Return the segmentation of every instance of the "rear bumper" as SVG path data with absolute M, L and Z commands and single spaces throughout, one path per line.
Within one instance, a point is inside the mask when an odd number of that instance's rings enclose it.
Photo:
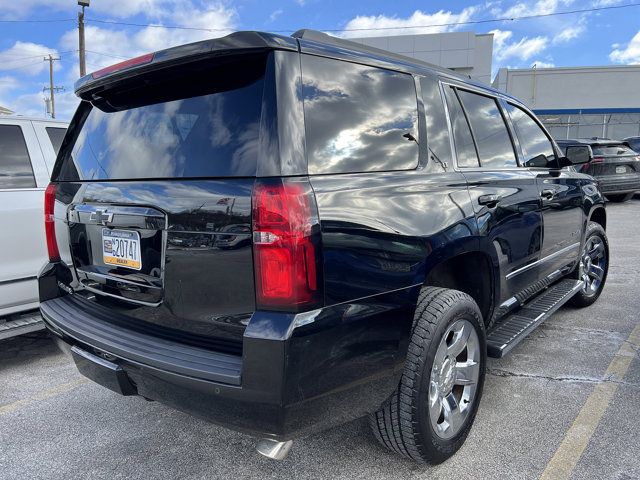
M 376 309 L 360 304 L 344 304 L 297 315 L 271 312 L 255 312 L 244 334 L 242 356 L 229 355 L 169 341 L 126 329 L 121 322 L 111 323 L 108 316 L 116 314 L 105 307 L 73 294 L 42 300 L 41 310 L 45 325 L 53 333 L 59 347 L 73 356 L 84 375 L 112 390 L 115 377 L 95 366 L 85 363 L 97 357 L 105 360 L 119 376 L 115 383 L 128 385 L 123 376 L 132 384 L 132 390 L 119 393 L 140 395 L 229 428 L 258 436 L 287 440 L 307 435 L 353 420 L 376 410 L 398 385 L 406 353 L 412 308 L 408 301 L 409 291 L 398 291 L 362 300 L 368 303 L 376 302 Z
M 601 176 L 595 177 L 598 181 L 601 191 L 606 195 L 607 193 L 614 194 L 620 194 L 629 193 L 637 191 L 640 191 L 640 174 L 634 174 L 630 175 L 619 175 Z

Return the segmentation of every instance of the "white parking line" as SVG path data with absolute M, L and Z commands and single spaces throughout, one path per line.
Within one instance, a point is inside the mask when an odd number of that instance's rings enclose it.
M 605 379 L 595 387 L 569 429 L 566 433 L 563 440 L 551 459 L 540 477 L 541 480 L 555 480 L 568 479 L 571 475 L 587 446 L 619 386 L 619 382 L 623 380 L 636 353 L 640 347 L 640 323 L 634 329 L 615 355 L 605 373 Z

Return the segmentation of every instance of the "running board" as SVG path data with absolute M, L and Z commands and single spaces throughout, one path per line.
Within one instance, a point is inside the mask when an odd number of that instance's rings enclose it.
M 41 330 L 45 328 L 43 320 L 38 311 L 34 312 L 30 312 L 17 317 L 14 315 L 8 318 L 12 318 L 5 321 L 0 320 L 0 340 L 6 339 L 31 332 Z
M 571 298 L 583 288 L 583 282 L 571 279 L 565 279 L 545 290 L 522 307 L 495 326 L 487 335 L 487 353 L 489 357 L 502 358 L 513 348 Z

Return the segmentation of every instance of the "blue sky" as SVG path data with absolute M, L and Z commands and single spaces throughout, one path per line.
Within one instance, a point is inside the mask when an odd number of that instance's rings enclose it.
M 513 67 L 576 66 L 640 63 L 640 6 L 516 21 L 505 21 L 470 25 L 430 27 L 425 26 L 499 18 L 509 18 L 607 6 L 635 3 L 631 0 L 552 0 L 526 1 L 500 0 L 477 1 L 339 0 L 214 0 L 91 0 L 91 6 L 87 11 L 87 70 L 91 71 L 133 56 L 171 46 L 221 35 L 243 29 L 290 32 L 299 28 L 333 29 L 332 34 L 348 37 L 450 31 L 474 31 L 478 33 L 494 32 L 494 72 L 501 66 Z M 55 65 L 55 84 L 66 88 L 56 98 L 58 118 L 69 119 L 77 104 L 72 85 L 78 76 L 77 31 L 76 25 L 77 7 L 76 0 L 0 0 L 0 20 L 54 19 L 63 21 L 46 23 L 0 22 L 0 105 L 25 115 L 44 116 L 43 87 L 48 84 L 48 68 L 42 57 L 49 53 L 62 57 Z M 95 20 L 153 25 L 144 27 L 99 22 Z M 195 29 L 170 29 L 157 26 L 189 26 Z M 396 30 L 373 30 L 397 26 Z

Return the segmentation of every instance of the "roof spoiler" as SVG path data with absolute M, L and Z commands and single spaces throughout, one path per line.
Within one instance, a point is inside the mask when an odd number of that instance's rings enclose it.
M 133 75 L 137 75 L 169 67 L 193 62 L 211 57 L 218 57 L 272 50 L 285 50 L 298 51 L 298 42 L 291 37 L 252 31 L 242 31 L 233 33 L 223 37 L 193 43 L 170 48 L 151 53 L 110 66 L 84 76 L 77 80 L 74 86 L 76 95 L 86 100 L 91 100 L 94 93 L 105 89 L 108 85 Z

